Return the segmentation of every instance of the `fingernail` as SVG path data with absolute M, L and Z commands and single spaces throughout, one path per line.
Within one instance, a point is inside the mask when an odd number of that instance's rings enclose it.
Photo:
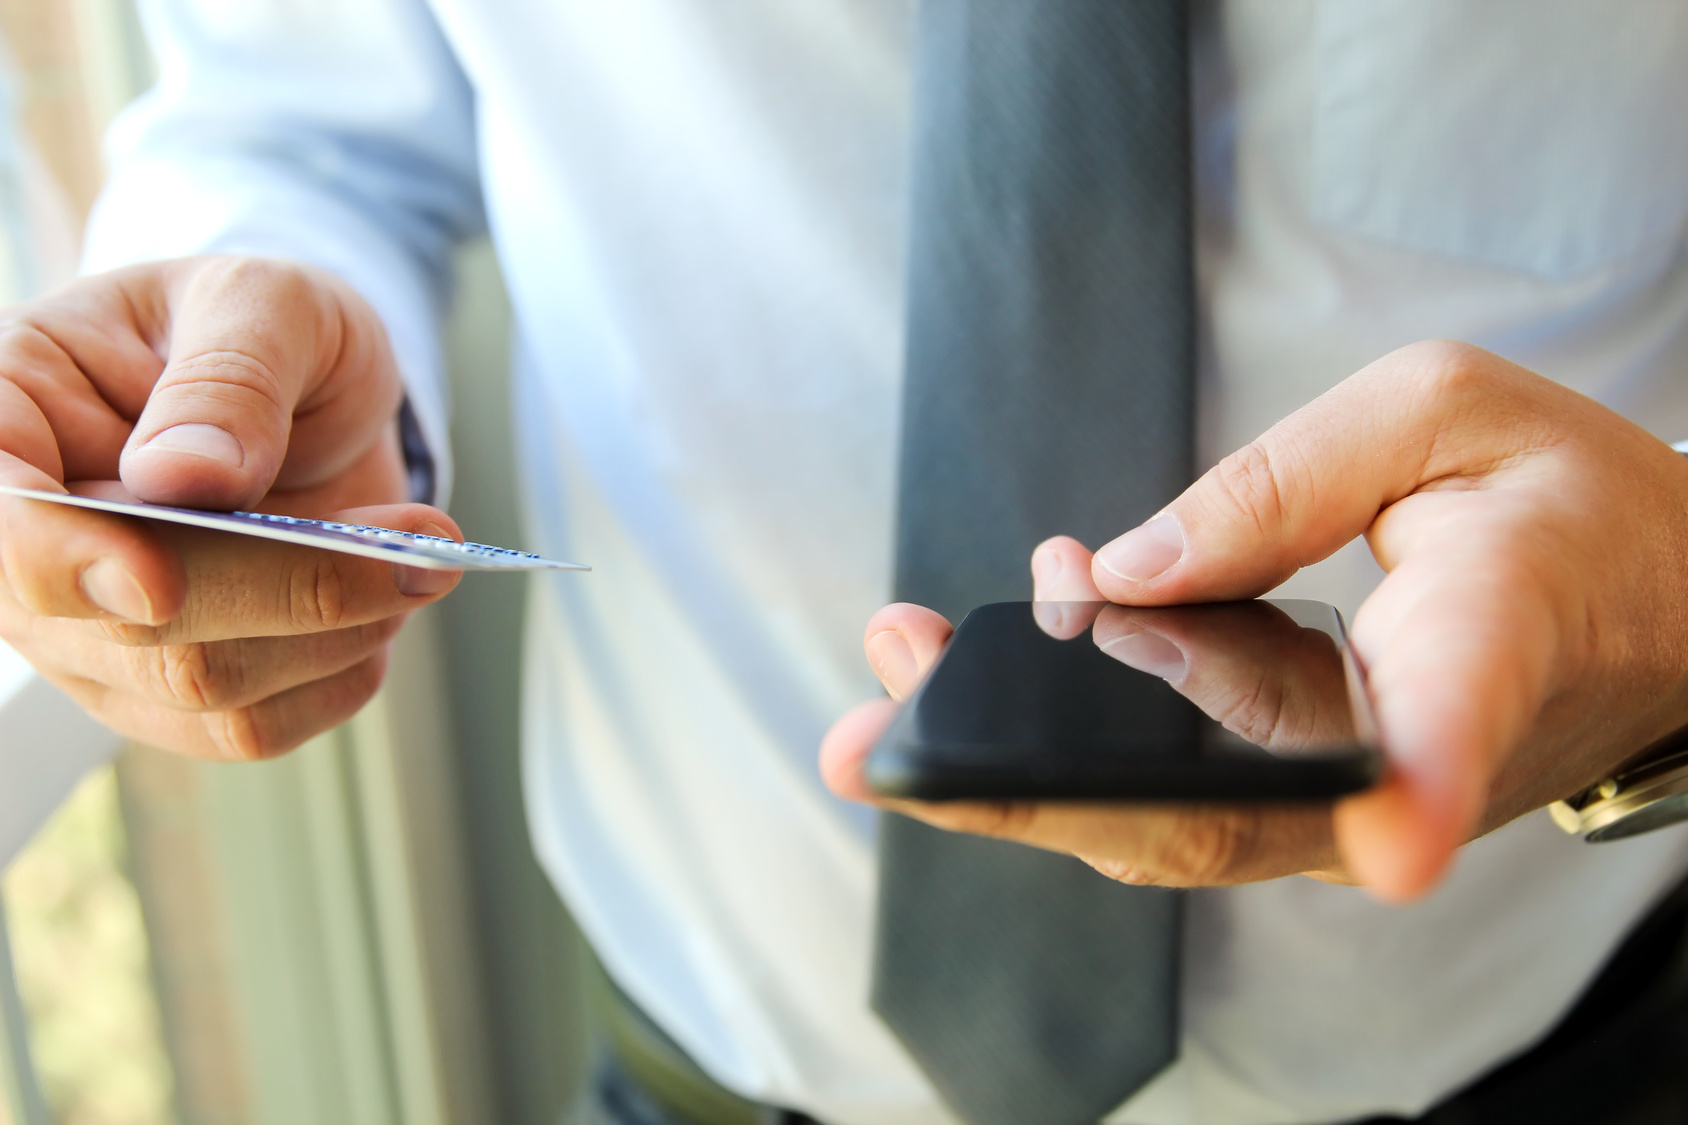
M 82 572 L 80 580 L 82 590 L 91 603 L 107 613 L 132 623 L 143 624 L 152 622 L 152 608 L 145 590 L 121 562 L 113 557 L 96 560 Z
M 1069 640 L 1088 628 L 1095 616 L 1095 611 L 1089 603 L 1081 603 L 1050 601 L 1035 601 L 1032 606 L 1033 615 L 1040 628 L 1048 635 L 1061 640 Z
M 1063 568 L 1059 552 L 1049 548 L 1041 546 L 1035 550 L 1031 560 L 1031 568 L 1034 581 L 1034 600 L 1043 600 L 1042 592 L 1055 585 L 1060 578 Z
M 428 596 L 441 593 L 451 588 L 462 572 L 450 570 L 438 570 L 394 564 L 396 586 L 399 592 L 406 596 Z
M 918 672 L 912 648 L 896 630 L 886 630 L 876 634 L 867 641 L 865 647 L 868 658 L 877 675 L 887 688 L 895 693 L 913 681 Z
M 1182 556 L 1185 545 L 1183 533 L 1176 519 L 1170 515 L 1160 515 L 1102 547 L 1094 557 L 1108 571 L 1117 577 L 1136 582 L 1146 582 L 1155 578 L 1176 563 Z
M 156 435 L 141 447 L 141 451 L 178 453 L 202 457 L 240 467 L 244 461 L 244 448 L 232 434 L 214 425 L 199 423 L 186 423 L 171 427 Z
M 1062 637 L 1066 629 L 1069 603 L 1034 600 L 1032 607 L 1034 618 L 1042 630 L 1047 634 Z
M 1109 655 L 1135 669 L 1164 679 L 1174 684 L 1180 683 L 1188 671 L 1187 662 L 1182 650 L 1163 636 L 1148 632 L 1137 632 L 1107 641 L 1101 646 Z

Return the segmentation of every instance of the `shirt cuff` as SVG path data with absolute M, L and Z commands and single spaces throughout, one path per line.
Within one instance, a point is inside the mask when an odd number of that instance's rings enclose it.
M 401 405 L 398 419 L 401 443 L 411 500 L 418 503 L 433 504 L 436 493 L 436 462 L 408 395 Z

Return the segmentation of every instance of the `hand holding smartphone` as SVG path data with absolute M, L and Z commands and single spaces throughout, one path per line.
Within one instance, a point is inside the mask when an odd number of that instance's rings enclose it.
M 865 779 L 880 795 L 925 800 L 1030 800 L 1242 802 L 1323 801 L 1367 788 L 1379 778 L 1383 767 L 1360 668 L 1337 610 L 1320 602 L 1262 601 L 1143 609 L 1105 603 L 999 603 L 978 608 L 962 622 L 943 655 L 868 758 Z

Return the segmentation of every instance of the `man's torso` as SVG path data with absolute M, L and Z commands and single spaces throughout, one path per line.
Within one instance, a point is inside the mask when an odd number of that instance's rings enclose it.
M 829 719 L 876 688 L 858 648 L 862 623 L 889 595 L 901 331 L 909 9 L 890 0 L 553 2 L 506 9 L 439 0 L 434 4 L 478 95 L 487 200 L 523 332 L 522 451 L 535 548 L 595 563 L 591 579 L 550 583 L 536 598 L 526 687 L 529 806 L 541 855 L 613 973 L 711 1073 L 739 1091 L 843 1123 L 943 1121 L 922 1079 L 866 1008 L 873 874 L 872 819 L 824 793 L 813 752 Z M 1202 457 L 1207 464 L 1384 351 L 1429 335 L 1470 339 L 1594 395 L 1668 437 L 1688 436 L 1688 281 L 1680 253 L 1688 196 L 1688 24 L 1678 6 L 1301 3 L 1204 6 L 1197 47 Z M 1123 1121 L 1316 1121 L 1420 1108 L 1545 1032 L 1688 853 L 1677 832 L 1598 850 L 1561 838 L 1536 814 L 1471 847 L 1447 887 L 1412 909 L 1378 907 L 1358 891 L 1296 879 L 1193 896 L 1186 954 L 1184 1059 L 1127 1108 Z M 1378 575 L 1360 545 L 1292 581 L 1292 590 L 1353 608 Z

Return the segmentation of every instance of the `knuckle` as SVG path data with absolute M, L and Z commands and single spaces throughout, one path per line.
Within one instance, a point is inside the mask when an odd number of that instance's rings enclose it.
M 202 390 L 207 383 L 259 396 L 268 405 L 278 410 L 285 407 L 281 378 L 267 363 L 249 353 L 230 348 L 207 351 L 183 358 L 173 364 L 173 374 L 176 382 L 190 382 Z
M 281 259 L 256 256 L 222 256 L 201 259 L 189 284 L 193 291 L 226 300 L 242 301 L 256 306 L 283 310 L 290 314 L 305 313 L 319 316 L 323 312 L 331 278 L 297 263 Z
M 1223 812 L 1207 811 L 1185 818 L 1178 831 L 1171 833 L 1157 866 L 1161 872 L 1157 881 L 1178 885 L 1200 886 L 1229 883 L 1252 851 L 1260 830 L 1259 817 L 1252 812 L 1240 810 Z
M 1210 715 L 1224 727 L 1248 741 L 1270 749 L 1280 744 L 1287 722 L 1293 728 L 1294 720 L 1300 717 L 1287 706 L 1289 699 L 1288 686 L 1268 669 L 1257 669 L 1246 679 L 1241 678 L 1223 695 L 1203 703 L 1211 707 Z
M 1016 802 L 968 802 L 948 807 L 945 811 L 946 826 L 958 831 L 979 835 L 1004 838 L 1017 838 L 1026 834 L 1036 817 L 1036 805 Z
M 1402 351 L 1404 362 L 1400 369 L 1416 396 L 1427 404 L 1441 404 L 1462 399 L 1470 393 L 1488 388 L 1494 382 L 1494 366 L 1484 361 L 1488 354 L 1471 345 L 1451 340 L 1430 340 L 1411 345 Z
M 57 350 L 48 331 L 32 309 L 27 306 L 0 324 L 0 355 L 8 364 L 36 362 Z
M 386 661 L 371 657 L 332 677 L 332 688 L 323 692 L 326 680 L 247 706 L 209 712 L 202 716 L 209 738 L 218 756 L 229 761 L 246 762 L 264 761 L 286 754 L 316 735 L 349 717 L 364 706 L 378 691 L 385 676 Z
M 193 288 L 217 293 L 246 295 L 263 299 L 266 303 L 303 298 L 311 289 L 309 275 L 299 265 L 285 260 L 252 255 L 220 255 L 199 259 L 191 280 Z
M 1218 502 L 1253 523 L 1257 530 L 1264 531 L 1281 523 L 1287 510 L 1288 483 L 1282 459 L 1260 441 L 1255 441 L 1226 457 L 1213 471 Z
M 90 623 L 104 639 L 114 644 L 127 647 L 156 647 L 166 642 L 168 626 L 153 626 L 95 619 Z
M 286 619 L 298 632 L 314 632 L 341 628 L 346 616 L 345 585 L 342 573 L 333 558 L 319 560 L 315 559 L 289 572 L 284 596 L 286 601 L 283 611 Z
M 1078 854 L 1078 858 L 1104 876 L 1115 881 L 1132 885 L 1148 885 L 1154 882 L 1152 875 L 1138 866 L 1119 858 L 1089 854 Z
M 206 711 L 227 709 L 239 699 L 242 678 L 237 660 L 232 660 L 229 645 L 203 642 L 191 642 L 146 650 L 154 667 L 154 681 L 163 697 L 175 705 L 189 710 Z

